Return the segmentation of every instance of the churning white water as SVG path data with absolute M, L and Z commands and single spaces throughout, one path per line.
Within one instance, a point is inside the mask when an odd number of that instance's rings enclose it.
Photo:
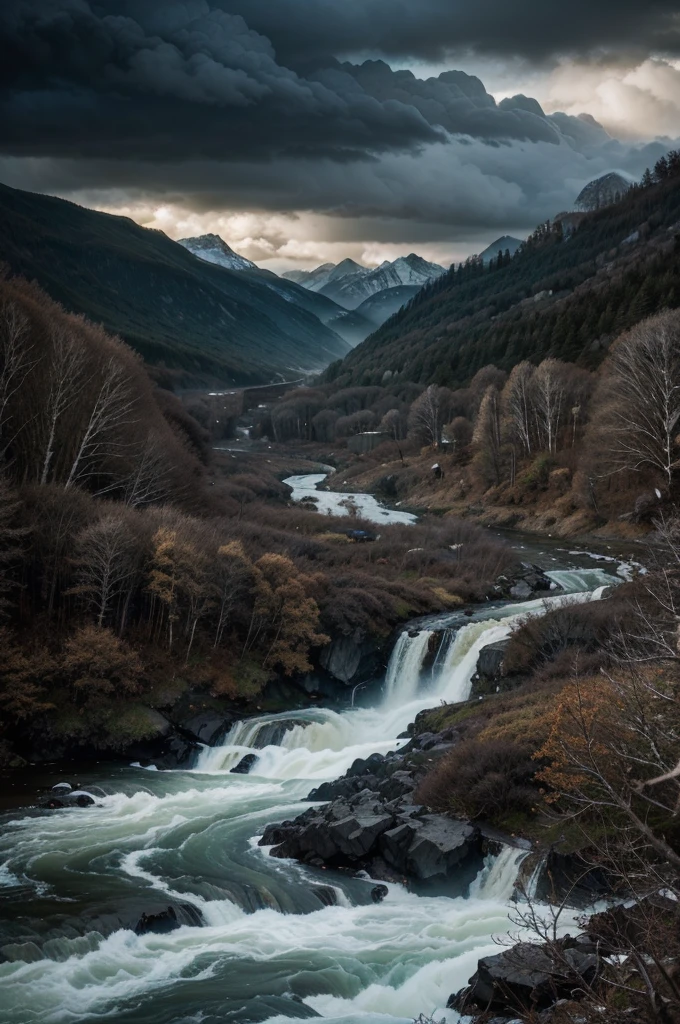
M 373 708 L 338 712 L 322 709 L 265 716 L 235 725 L 220 748 L 206 748 L 192 772 L 148 772 L 133 768 L 112 778 L 112 791 L 91 808 L 8 816 L 0 835 L 0 883 L 9 913 L 0 941 L 0 1019 L 3 1024 L 91 1024 L 105 1017 L 119 1024 L 176 1024 L 287 1020 L 318 1015 L 337 1022 L 407 1022 L 423 1012 L 458 1020 L 456 1013 L 443 1010 L 449 995 L 467 982 L 480 956 L 498 952 L 492 937 L 509 930 L 508 905 L 523 852 L 508 848 L 485 863 L 467 898 L 419 897 L 394 884 L 382 904 L 371 903 L 370 882 L 271 858 L 253 841 L 269 822 L 290 818 L 309 805 L 299 803 L 314 785 L 342 774 L 356 758 L 399 747 L 399 735 L 423 707 L 467 698 L 481 648 L 509 634 L 523 617 L 568 600 L 593 600 L 612 579 L 597 570 L 570 576 L 571 594 L 490 611 L 488 619 L 463 624 L 423 686 L 422 664 L 430 649 L 430 631 L 402 635 L 392 655 L 383 702 Z M 138 936 L 132 929 L 142 909 L 154 912 L 170 904 L 189 907 L 176 931 Z M 260 758 L 249 775 L 233 775 L 229 770 L 248 752 Z M 191 910 L 200 912 L 204 926 L 192 924 Z M 106 784 L 103 770 L 94 782 Z
M 401 633 L 397 640 L 389 662 L 385 684 L 385 701 L 389 706 L 398 707 L 412 699 L 418 691 L 421 679 L 423 661 L 428 653 L 431 639 L 434 635 L 433 630 L 424 629 L 413 635 L 407 630 Z

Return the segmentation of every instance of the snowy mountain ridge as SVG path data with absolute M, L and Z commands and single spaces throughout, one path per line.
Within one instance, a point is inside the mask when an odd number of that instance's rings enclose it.
M 412 252 L 407 256 L 398 258 L 391 262 L 387 260 L 374 269 L 362 266 L 349 258 L 336 265 L 325 264 L 312 271 L 291 271 L 281 275 L 331 299 L 350 310 L 356 309 L 362 302 L 381 291 L 402 286 L 420 287 L 442 275 L 446 271 L 442 266 L 430 262 Z
M 245 270 L 258 270 L 256 264 L 234 251 L 219 235 L 210 233 L 203 235 L 179 239 L 178 243 L 199 258 L 226 268 L 230 270 L 240 271 Z

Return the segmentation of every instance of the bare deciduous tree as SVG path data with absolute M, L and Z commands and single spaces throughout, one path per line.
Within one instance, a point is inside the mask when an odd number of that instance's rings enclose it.
M 21 387 L 31 367 L 31 360 L 29 340 L 29 319 L 16 303 L 6 299 L 0 306 L 0 452 L 6 451 L 9 439 L 4 436 L 9 404 L 13 397 Z
M 104 365 L 100 381 L 94 396 L 94 400 L 75 451 L 65 483 L 67 489 L 85 474 L 97 469 L 91 464 L 104 456 L 120 455 L 121 442 L 116 432 L 125 424 L 131 422 L 135 404 L 133 389 L 122 365 L 111 355 Z
M 499 484 L 501 480 L 502 450 L 500 403 L 500 394 L 494 385 L 490 385 L 482 399 L 473 434 L 472 443 L 474 451 L 473 465 L 477 473 L 486 486 Z
M 71 592 L 85 595 L 95 605 L 98 627 L 103 626 L 113 602 L 126 586 L 140 571 L 140 553 L 126 521 L 119 513 L 111 512 L 86 528 L 77 538 L 75 559 L 77 585 Z
M 433 384 L 428 387 L 412 404 L 409 416 L 409 426 L 411 434 L 423 444 L 435 447 L 440 446 L 443 428 L 449 417 L 451 405 L 451 390 Z
M 43 485 L 47 483 L 51 473 L 56 448 L 57 432 L 60 423 L 66 412 L 77 399 L 84 386 L 85 351 L 80 339 L 64 324 L 58 323 L 52 327 L 51 335 L 52 349 L 48 372 L 48 387 L 44 412 L 45 427 L 39 476 L 39 482 Z
M 502 403 L 504 420 L 507 434 L 510 442 L 517 445 L 522 453 L 527 456 L 531 455 L 533 446 L 533 426 L 534 418 L 532 409 L 531 384 L 535 371 L 535 367 L 527 361 L 523 361 L 514 367 L 502 392 Z
M 557 439 L 565 401 L 566 388 L 565 375 L 566 366 L 558 360 L 550 358 L 543 361 L 537 368 L 531 380 L 531 388 L 537 431 L 541 446 L 550 453 L 555 453 L 557 446 Z
M 598 396 L 601 403 L 597 423 L 598 433 L 612 471 L 651 468 L 660 472 L 669 487 L 679 460 L 678 429 L 680 418 L 680 314 L 675 311 L 663 313 L 642 322 L 621 337 L 615 346 L 605 368 L 602 387 Z
M 129 507 L 138 507 L 160 502 L 167 496 L 169 484 L 170 468 L 167 457 L 167 451 L 162 439 L 157 436 L 153 431 L 149 431 L 145 439 L 133 454 L 133 469 L 125 483 L 124 500 Z
M 380 423 L 380 430 L 389 435 L 395 443 L 402 463 L 404 461 L 401 447 L 399 443 L 401 436 L 402 417 L 398 409 L 394 409 L 387 410 Z

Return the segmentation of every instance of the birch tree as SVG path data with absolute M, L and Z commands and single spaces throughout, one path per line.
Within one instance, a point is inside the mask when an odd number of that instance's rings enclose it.
M 65 488 L 69 488 L 83 476 L 96 470 L 98 461 L 104 457 L 121 454 L 122 442 L 117 434 L 123 426 L 132 421 L 135 399 L 131 383 L 123 367 L 114 357 L 110 356 L 104 365 L 100 381 L 95 391 L 92 404 L 74 453 L 65 483 Z
M 133 454 L 133 468 L 124 485 L 124 500 L 127 505 L 134 508 L 160 502 L 167 497 L 169 490 L 170 467 L 165 446 L 156 432 L 149 431 L 144 440 Z
M 75 559 L 77 585 L 71 591 L 85 596 L 95 605 L 97 626 L 102 627 L 109 614 L 112 604 L 139 574 L 141 563 L 140 553 L 126 521 L 119 513 L 111 512 L 82 531 L 76 541 L 76 554 Z
M 0 306 L 0 454 L 4 453 L 10 440 L 6 436 L 6 427 L 11 401 L 22 385 L 31 367 L 32 362 L 30 353 L 29 330 L 30 326 L 28 318 L 13 301 L 5 300 Z
M 680 314 L 675 311 L 662 313 L 638 324 L 617 342 L 604 369 L 604 383 L 599 396 L 602 406 L 598 413 L 599 427 L 598 438 L 612 471 L 653 469 L 660 472 L 669 488 L 680 458 L 678 435 L 680 420 Z
M 531 386 L 535 371 L 535 367 L 529 361 L 523 361 L 514 367 L 502 392 L 502 400 L 503 416 L 508 437 L 511 443 L 516 444 L 524 456 L 531 456 L 533 443 L 533 416 L 531 392 Z
M 43 485 L 47 483 L 52 473 L 57 441 L 57 431 L 66 413 L 77 400 L 84 387 L 85 354 L 83 345 L 78 337 L 64 325 L 58 323 L 51 331 L 52 352 L 48 372 L 48 385 L 44 412 L 45 422 L 45 430 L 41 462 L 39 470 L 39 482 Z
M 422 443 L 429 446 L 440 447 L 443 428 L 448 419 L 451 405 L 451 393 L 448 389 L 432 384 L 413 403 L 409 416 L 409 426 L 411 434 Z
M 551 454 L 556 451 L 558 434 L 565 402 L 565 365 L 558 360 L 550 358 L 539 364 L 531 380 L 534 413 L 541 446 Z

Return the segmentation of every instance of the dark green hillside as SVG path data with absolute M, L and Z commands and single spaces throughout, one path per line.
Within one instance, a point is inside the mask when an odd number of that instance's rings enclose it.
M 311 313 L 293 304 L 256 279 L 204 262 L 160 232 L 142 228 L 129 219 L 92 211 L 53 197 L 25 192 L 0 185 L 0 260 L 9 264 L 11 272 L 35 280 L 70 311 L 81 313 L 121 336 L 149 362 L 182 372 L 185 377 L 218 379 L 226 383 L 257 383 L 317 369 L 347 353 L 350 347 Z
M 422 289 L 405 308 L 390 319 L 343 362 L 328 369 L 326 379 L 337 379 L 340 385 L 378 383 L 386 370 L 398 374 L 400 379 L 457 386 L 465 384 L 481 366 L 493 363 L 507 370 L 524 358 L 539 361 L 549 355 L 593 367 L 598 363 L 612 338 L 639 320 L 663 308 L 680 306 L 680 160 L 678 156 L 657 175 L 657 181 L 631 190 L 618 204 L 590 214 L 571 215 L 539 228 L 513 258 L 503 255 L 486 266 L 476 258 Z

